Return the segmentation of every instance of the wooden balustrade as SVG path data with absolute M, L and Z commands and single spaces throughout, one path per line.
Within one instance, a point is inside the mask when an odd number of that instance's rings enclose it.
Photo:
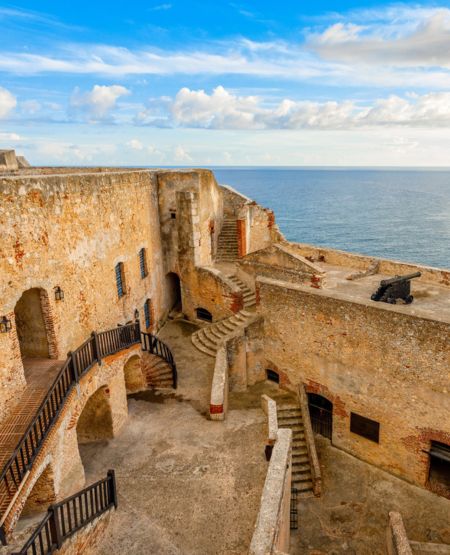
M 48 555 L 61 548 L 64 541 L 76 532 L 113 507 L 117 507 L 117 494 L 114 470 L 109 470 L 106 477 L 58 503 L 51 505 L 46 515 L 20 551 L 10 554 L 14 555 Z

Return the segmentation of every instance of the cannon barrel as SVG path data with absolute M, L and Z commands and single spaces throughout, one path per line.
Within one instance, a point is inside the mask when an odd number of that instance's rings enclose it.
M 420 277 L 421 276 L 421 272 L 417 272 L 403 276 L 397 276 L 389 279 L 383 280 L 380 283 L 381 286 L 384 287 L 398 283 L 404 282 L 414 278 Z

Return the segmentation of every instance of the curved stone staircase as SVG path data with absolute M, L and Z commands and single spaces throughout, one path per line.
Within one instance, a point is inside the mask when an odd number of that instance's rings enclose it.
M 243 309 L 229 318 L 220 321 L 200 329 L 193 333 L 191 337 L 192 343 L 202 352 L 214 358 L 220 346 L 228 339 L 236 335 L 239 330 L 244 328 L 255 318 L 255 313 L 247 310 Z
M 250 289 L 243 281 L 234 274 L 230 274 L 226 277 L 235 284 L 242 292 L 244 308 L 232 316 L 202 328 L 193 333 L 191 337 L 192 343 L 202 352 L 210 356 L 215 357 L 220 346 L 228 339 L 232 337 L 254 320 L 255 316 L 256 299 L 255 292 Z
M 243 295 L 244 309 L 253 309 L 256 305 L 256 299 L 255 292 L 250 289 L 246 284 L 235 275 L 233 274 L 227 276 L 229 280 L 231 280 L 235 285 L 239 287 Z
M 145 353 L 142 363 L 142 367 L 147 386 L 153 389 L 164 389 L 173 388 L 174 386 L 172 369 L 168 363 L 158 356 L 150 353 Z

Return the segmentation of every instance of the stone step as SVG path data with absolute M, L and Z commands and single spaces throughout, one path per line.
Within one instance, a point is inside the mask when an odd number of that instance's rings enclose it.
M 292 481 L 292 487 L 296 489 L 297 489 L 298 492 L 312 492 L 313 490 L 313 486 L 312 481 L 308 482 L 296 482 Z
M 304 429 L 303 424 L 288 424 L 278 421 L 278 426 L 281 428 L 291 429 L 293 432 L 299 432 L 304 433 Z
M 297 446 L 293 445 L 292 449 L 292 453 L 293 455 L 304 456 L 308 456 L 308 452 L 306 446 Z
M 294 472 L 298 474 L 305 473 L 310 473 L 311 469 L 310 464 L 303 464 L 296 462 L 292 461 L 292 470 L 293 474 Z
M 236 326 L 228 321 L 229 320 L 225 320 L 218 323 L 217 326 L 223 333 L 228 334 L 236 330 Z
M 293 453 L 292 456 L 292 463 L 295 464 L 310 464 L 308 455 L 304 455 L 304 454 L 301 455 Z
M 217 352 L 210 348 L 205 346 L 198 338 L 199 337 L 195 333 L 191 336 L 191 340 L 195 347 L 199 350 L 208 356 L 215 357 Z
M 293 468 L 292 471 L 292 481 L 297 483 L 312 482 L 312 476 L 310 472 L 295 472 Z
M 281 411 L 277 411 L 278 417 L 280 419 L 285 420 L 288 422 L 293 422 L 302 421 L 302 418 L 301 414 L 288 414 L 284 413 Z
M 203 343 L 210 348 L 217 350 L 218 346 L 220 342 L 218 339 L 211 335 L 208 329 L 204 328 L 199 331 L 199 335 L 198 336 L 201 342 Z
M 215 325 L 208 328 L 207 328 L 209 332 L 221 341 L 226 337 L 227 333 L 228 332 L 224 332 L 216 325 Z

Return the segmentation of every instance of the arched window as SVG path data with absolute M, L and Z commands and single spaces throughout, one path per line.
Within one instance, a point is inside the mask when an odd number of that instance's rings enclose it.
M 146 250 L 148 249 L 142 248 L 141 248 L 139 252 L 139 261 L 141 278 L 143 279 L 143 278 L 147 277 L 148 273 L 147 262 L 147 255 Z
M 151 325 L 151 300 L 147 299 L 144 304 L 144 312 L 145 324 L 147 330 Z
M 208 322 L 212 322 L 212 314 L 206 309 L 201 307 L 196 309 L 196 314 L 198 319 L 203 320 Z
M 279 374 L 275 371 L 271 369 L 267 369 L 266 371 L 267 379 L 276 383 L 279 384 L 280 379 L 279 378 Z
M 116 280 L 117 290 L 119 298 L 123 297 L 126 293 L 125 279 L 124 268 L 124 263 L 120 262 L 115 266 L 115 270 Z

